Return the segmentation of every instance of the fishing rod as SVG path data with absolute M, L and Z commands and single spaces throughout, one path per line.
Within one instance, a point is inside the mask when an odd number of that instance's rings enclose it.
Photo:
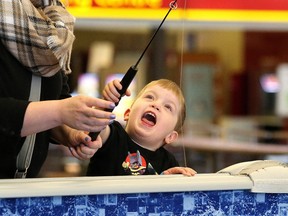
M 117 90 L 120 95 L 118 103 L 117 102 L 116 107 L 120 101 L 122 97 L 125 93 L 135 76 L 138 70 L 138 68 L 137 68 L 144 55 L 155 37 L 165 21 L 172 9 L 177 9 L 177 0 L 175 0 L 169 3 L 169 9 L 162 21 L 154 33 L 149 42 L 145 48 L 141 55 L 137 61 L 136 64 L 131 66 L 125 74 L 121 81 L 120 82 L 122 86 L 122 88 L 121 90 L 117 89 Z M 92 141 L 96 140 L 100 132 L 101 131 L 97 132 L 90 132 L 89 135 L 90 136 Z M 113 109 L 110 109 L 106 111 L 113 111 Z

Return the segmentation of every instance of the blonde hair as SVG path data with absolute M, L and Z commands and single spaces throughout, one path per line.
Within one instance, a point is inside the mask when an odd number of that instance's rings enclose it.
M 180 110 L 178 114 L 178 119 L 175 128 L 175 132 L 176 130 L 179 134 L 180 133 L 182 132 L 182 128 L 186 117 L 186 106 L 184 97 L 182 91 L 178 85 L 174 82 L 170 80 L 166 79 L 158 79 L 160 80 L 156 80 L 152 81 L 146 85 L 144 87 L 138 94 L 135 99 L 135 101 L 143 94 L 148 87 L 154 86 L 156 85 L 168 90 L 172 91 L 179 100 L 180 104 Z

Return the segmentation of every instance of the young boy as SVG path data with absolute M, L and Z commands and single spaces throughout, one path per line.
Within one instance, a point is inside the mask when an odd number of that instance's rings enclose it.
M 163 79 L 153 81 L 146 85 L 137 96 L 130 108 L 124 114 L 124 121 L 127 122 L 125 130 L 119 122 L 115 121 L 104 129 L 100 134 L 103 144 L 102 148 L 99 149 L 90 160 L 87 172 L 87 176 L 102 176 L 125 175 L 160 174 L 183 174 L 187 176 L 192 176 L 196 173 L 193 169 L 186 167 L 180 167 L 174 156 L 166 150 L 163 146 L 171 143 L 177 139 L 185 118 L 185 102 L 181 90 L 177 84 L 169 80 Z M 103 93 L 104 99 L 116 102 L 118 102 L 120 96 L 117 90 L 123 88 L 118 80 L 114 80 L 105 86 Z M 130 92 L 128 89 L 125 94 L 130 97 Z

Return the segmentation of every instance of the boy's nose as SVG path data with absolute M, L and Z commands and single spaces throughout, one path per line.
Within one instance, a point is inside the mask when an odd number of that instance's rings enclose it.
M 159 111 L 160 110 L 159 107 L 160 106 L 158 106 L 154 104 L 153 103 L 152 107 L 157 110 Z

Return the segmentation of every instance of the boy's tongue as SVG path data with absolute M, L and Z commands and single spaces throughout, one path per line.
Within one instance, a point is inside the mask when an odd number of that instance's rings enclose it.
M 153 115 L 150 113 L 145 113 L 142 118 L 141 120 L 146 124 L 150 126 L 154 126 L 156 124 L 156 120 L 154 116 L 155 115 Z

